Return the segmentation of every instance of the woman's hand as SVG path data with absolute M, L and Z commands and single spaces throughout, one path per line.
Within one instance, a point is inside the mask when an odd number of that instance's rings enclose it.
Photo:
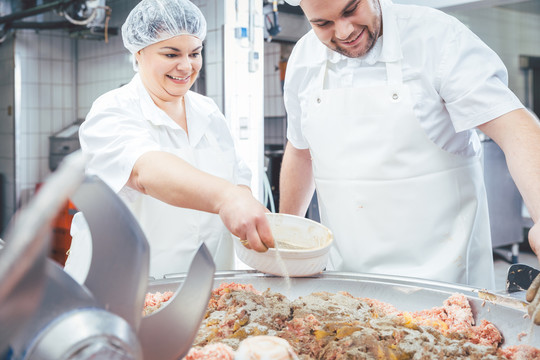
M 256 199 L 252 195 L 250 189 L 244 186 L 233 186 L 228 189 L 224 195 L 224 199 L 221 203 L 218 213 L 223 222 L 231 233 L 243 240 L 247 240 L 247 247 L 260 252 L 266 252 L 270 247 L 274 247 L 274 242 L 269 223 L 265 214 L 268 210 Z

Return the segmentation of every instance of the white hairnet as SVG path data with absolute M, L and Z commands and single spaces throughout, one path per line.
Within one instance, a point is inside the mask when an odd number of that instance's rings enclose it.
M 122 27 L 122 36 L 125 47 L 133 54 L 149 45 L 180 35 L 185 34 L 197 36 L 202 42 L 206 35 L 206 20 L 198 7 L 188 0 L 143 0 L 137 4 L 129 14 Z
M 289 5 L 294 6 L 298 6 L 300 4 L 301 0 L 285 0 L 285 3 L 286 1 Z

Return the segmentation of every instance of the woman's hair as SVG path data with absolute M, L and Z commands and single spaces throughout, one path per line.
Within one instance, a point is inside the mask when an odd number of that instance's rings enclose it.
M 180 35 L 186 34 L 195 36 L 203 41 L 206 35 L 206 21 L 199 8 L 188 0 L 143 0 L 133 8 L 122 27 L 122 36 L 125 47 L 133 54 L 149 45 Z

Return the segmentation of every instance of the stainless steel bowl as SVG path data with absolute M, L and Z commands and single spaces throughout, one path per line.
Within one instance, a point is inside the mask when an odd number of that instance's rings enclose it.
M 273 291 L 282 293 L 290 299 L 294 299 L 314 292 L 323 291 L 333 292 L 346 291 L 357 297 L 368 297 L 392 304 L 401 311 L 417 311 L 439 306 L 452 294 L 461 293 L 467 297 L 470 303 L 475 320 L 478 324 L 482 319 L 490 321 L 498 328 L 504 338 L 502 347 L 523 344 L 540 344 L 540 328 L 536 325 L 530 335 L 531 321 L 527 316 L 526 305 L 521 299 L 504 294 L 495 294 L 475 288 L 440 282 L 396 276 L 334 272 L 325 272 L 316 276 L 301 278 L 290 278 L 292 287 L 288 288 L 284 278 L 264 274 L 254 271 L 217 272 L 214 278 L 214 288 L 223 283 L 233 282 L 253 285 L 256 289 L 263 291 L 269 288 Z M 181 284 L 185 276 L 184 274 L 166 276 L 164 279 L 150 281 L 148 292 L 174 290 Z M 523 332 L 528 333 L 526 337 L 520 337 Z

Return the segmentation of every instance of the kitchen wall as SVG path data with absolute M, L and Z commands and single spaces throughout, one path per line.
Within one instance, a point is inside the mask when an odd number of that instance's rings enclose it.
M 131 55 L 124 47 L 120 33 L 120 29 L 128 13 L 139 2 L 134 0 L 108 0 L 107 5 L 112 9 L 109 27 L 117 29 L 119 35 L 108 35 L 108 42 L 93 40 L 77 40 L 75 57 L 77 69 L 76 74 L 77 94 L 77 118 L 84 119 L 94 100 L 102 94 L 129 82 L 135 73 L 132 66 Z
M 38 33 L 32 30 L 18 30 L 15 39 L 15 77 L 16 81 L 15 94 L 20 100 L 16 102 L 17 108 L 15 125 L 16 129 L 16 183 L 17 205 L 25 203 L 34 192 L 36 184 L 44 180 L 49 173 L 49 136 L 61 130 L 76 121 L 75 82 L 75 62 L 73 57 L 74 41 L 63 33 L 58 31 L 42 31 Z
M 14 71 L 15 65 L 13 47 L 13 39 L 9 38 L 0 47 L 0 149 L 0 235 L 7 224 L 9 219 L 16 208 L 15 193 L 15 143 L 14 90 L 15 86 Z
M 120 28 L 130 10 L 137 4 L 139 0 L 107 0 L 107 4 L 112 10 L 109 27 L 118 29 L 118 35 L 108 35 L 108 42 L 70 37 L 66 30 L 19 30 L 0 45 L 0 76 L 3 96 L 0 105 L 0 174 L 5 181 L 0 199 L 1 232 L 17 208 L 28 201 L 35 191 L 36 184 L 43 181 L 50 172 L 48 164 L 49 147 L 49 136 L 85 117 L 95 99 L 105 92 L 129 82 L 134 74 L 131 56 L 122 43 Z M 208 30 L 204 51 L 206 95 L 212 98 L 227 116 L 236 135 L 242 132 L 242 137 L 239 141 L 241 151 L 254 172 L 253 189 L 262 199 L 262 190 L 258 173 L 262 171 L 263 151 L 260 145 L 263 141 L 263 77 L 262 4 L 256 0 L 251 4 L 259 18 L 254 25 L 256 43 L 255 47 L 240 47 L 234 50 L 234 42 L 226 62 L 224 55 L 224 28 L 233 29 L 237 26 L 248 27 L 246 13 L 250 7 L 249 0 L 193 0 L 207 18 Z M 64 19 L 51 12 L 30 18 L 24 21 L 59 21 Z M 227 85 L 224 81 L 225 66 L 239 67 Z M 248 67 L 247 49 L 255 52 L 257 69 Z M 226 105 L 227 99 L 236 99 Z
M 20 29 L 14 34 L 8 35 L 0 44 L 0 85 L 2 92 L 0 111 L 0 172 L 2 179 L 0 189 L 0 233 L 5 230 L 12 215 L 35 191 L 36 184 L 42 181 L 49 174 L 48 157 L 49 136 L 60 130 L 75 120 L 75 93 L 73 48 L 74 42 L 65 32 L 46 30 L 40 31 Z M 53 13 L 39 15 L 25 19 L 29 21 L 57 21 L 63 19 Z M 1 9 L 9 9 L 6 1 L 0 0 Z

